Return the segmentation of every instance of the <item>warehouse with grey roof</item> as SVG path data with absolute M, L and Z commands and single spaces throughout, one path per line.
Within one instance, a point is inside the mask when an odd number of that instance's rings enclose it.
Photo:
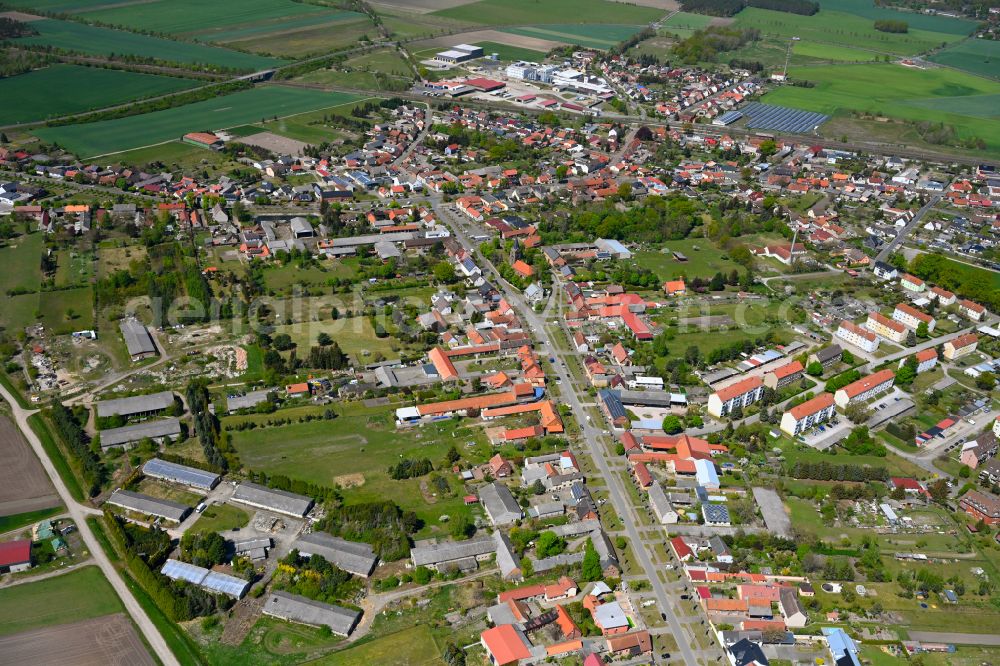
M 153 415 L 164 411 L 174 406 L 174 393 L 170 391 L 163 391 L 157 393 L 98 401 L 96 405 L 98 418 L 104 418 L 114 416 L 122 416 L 129 417 Z
M 100 440 L 101 448 L 105 450 L 114 447 L 130 448 L 133 444 L 147 438 L 162 444 L 167 437 L 179 437 L 181 433 L 180 421 L 176 418 L 170 418 L 164 420 L 150 421 L 138 424 L 105 430 L 100 432 Z
M 333 633 L 343 636 L 349 636 L 361 618 L 362 612 L 312 600 L 302 596 L 282 591 L 277 591 L 272 593 L 263 608 L 264 614 L 294 622 L 314 626 L 328 626 Z
M 143 473 L 147 476 L 205 491 L 213 489 L 218 483 L 221 475 L 212 472 L 155 458 L 144 463 Z
M 411 550 L 411 559 L 414 566 L 425 566 L 430 569 L 442 571 L 457 569 L 465 571 L 476 569 L 478 562 L 489 558 L 496 551 L 496 543 L 490 535 L 458 542 L 432 543 L 415 545 Z
M 358 576 L 369 577 L 377 564 L 378 558 L 369 544 L 348 541 L 324 532 L 314 532 L 302 536 L 294 542 L 293 547 L 306 556 L 317 555 L 343 570 Z
M 272 489 L 255 483 L 243 482 L 238 485 L 232 497 L 233 501 L 269 511 L 297 517 L 304 517 L 313 506 L 313 500 L 308 497 L 284 491 Z
M 129 318 L 121 321 L 119 326 L 129 354 L 133 362 L 149 357 L 156 356 L 158 352 L 154 342 L 146 326 L 134 318 Z
M 120 507 L 139 514 L 161 518 L 180 523 L 190 512 L 192 508 L 179 503 L 121 489 L 116 489 L 106 503 Z

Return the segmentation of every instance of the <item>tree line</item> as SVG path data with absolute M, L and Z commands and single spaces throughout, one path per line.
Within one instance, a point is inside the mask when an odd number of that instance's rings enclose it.
M 797 479 L 804 479 L 861 482 L 870 481 L 886 481 L 889 477 L 888 470 L 884 467 L 871 467 L 866 465 L 846 464 L 836 464 L 823 461 L 819 462 L 810 462 L 800 461 L 793 464 L 789 470 L 789 475 Z
M 106 470 L 100 460 L 98 454 L 91 449 L 89 437 L 84 430 L 79 417 L 71 410 L 55 399 L 50 404 L 50 418 L 55 428 L 57 434 L 68 447 L 72 455 L 79 461 L 82 480 L 89 496 L 97 495 L 106 479 Z

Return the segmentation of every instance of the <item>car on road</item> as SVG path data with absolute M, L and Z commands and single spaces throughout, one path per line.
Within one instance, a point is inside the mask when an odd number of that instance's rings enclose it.
M 690 599 L 690 595 L 688 594 L 683 594 L 679 597 L 683 600 L 688 600 Z

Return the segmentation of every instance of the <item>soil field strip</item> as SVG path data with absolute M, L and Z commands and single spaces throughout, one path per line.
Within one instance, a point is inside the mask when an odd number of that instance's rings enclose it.
M 149 654 L 136 631 L 124 614 L 117 614 L 67 624 L 41 628 L 0 638 L 0 663 L 11 664 L 72 664 L 76 666 L 152 666 L 156 663 Z
M 0 459 L 4 460 L 0 468 L 0 515 L 12 515 L 57 506 L 61 503 L 50 481 L 41 464 L 19 430 L 11 420 L 5 416 L 0 416 Z

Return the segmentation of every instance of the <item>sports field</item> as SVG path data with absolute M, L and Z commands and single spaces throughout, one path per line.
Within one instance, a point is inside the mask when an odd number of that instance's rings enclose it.
M 107 55 L 111 54 L 141 56 L 169 62 L 190 63 L 235 69 L 242 71 L 256 71 L 280 64 L 281 60 L 195 43 L 174 41 L 157 37 L 74 22 L 54 19 L 44 19 L 30 23 L 40 34 L 19 39 L 18 43 L 41 45 L 92 55 Z
M 19 101 L 15 104 L 0 104 L 0 124 L 34 122 L 169 93 L 190 88 L 199 84 L 193 80 L 123 71 L 64 64 L 59 64 L 16 76 L 0 79 L 0 99 Z
M 969 39 L 932 55 L 928 59 L 934 62 L 964 70 L 974 74 L 1000 79 L 1000 42 L 983 39 Z
M 660 10 L 604 0 L 546 0 L 542 2 L 535 0 L 481 0 L 481 1 L 437 11 L 432 14 L 475 23 L 490 25 L 519 25 L 523 26 L 560 23 L 569 20 L 575 23 L 623 24 L 644 25 L 663 17 L 664 13 Z
M 993 150 L 1000 149 L 1000 114 L 986 118 L 976 116 L 984 112 L 983 96 L 1000 95 L 1000 84 L 955 70 L 941 69 L 920 70 L 893 64 L 863 64 L 859 65 L 834 65 L 791 69 L 789 73 L 792 78 L 814 82 L 815 88 L 784 86 L 766 95 L 762 100 L 767 103 L 788 106 L 834 115 L 848 113 L 853 110 L 885 115 L 905 120 L 941 122 L 954 126 L 961 138 L 980 137 Z
M 97 566 L 86 566 L 74 572 L 28 584 L 19 585 L 0 589 L 0 637 L 33 629 L 107 615 L 122 611 L 122 604 Z
M 512 34 L 557 41 L 567 44 L 574 44 L 590 48 L 607 49 L 630 37 L 641 30 L 642 26 L 638 25 L 572 24 L 546 24 L 532 26 L 504 28 L 500 31 Z
M 814 15 L 806 16 L 749 7 L 740 12 L 734 19 L 734 25 L 741 27 L 758 28 L 764 35 L 784 38 L 799 37 L 800 40 L 854 47 L 877 52 L 912 55 L 940 47 L 942 43 L 958 42 L 965 34 L 953 32 L 954 26 L 949 23 L 941 23 L 938 31 L 912 28 L 906 34 L 892 34 L 875 31 L 873 19 L 843 11 L 834 11 L 825 2 L 822 9 Z
M 352 101 L 357 98 L 351 94 L 273 86 L 263 86 L 214 99 L 146 114 L 79 125 L 38 129 L 35 133 L 46 141 L 53 141 L 82 157 L 114 153 L 172 140 L 192 131 L 215 130 L 257 122 L 275 116 L 281 117 L 334 106 Z

